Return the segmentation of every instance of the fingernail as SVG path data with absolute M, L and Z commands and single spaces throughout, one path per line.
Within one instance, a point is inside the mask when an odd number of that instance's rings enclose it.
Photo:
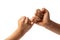
M 39 13 L 40 11 L 40 9 L 37 9 L 36 12 Z
M 21 20 L 24 21 L 26 18 L 24 15 Z
M 32 21 L 31 24 L 34 24 Z

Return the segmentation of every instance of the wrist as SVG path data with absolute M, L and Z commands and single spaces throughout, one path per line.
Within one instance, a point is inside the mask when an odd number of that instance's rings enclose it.
M 46 27 L 51 25 L 53 22 L 54 21 L 50 20 L 44 25 Z
M 17 30 L 18 29 L 19 32 L 20 30 L 21 34 L 21 35 L 25 34 L 26 30 L 22 27 L 24 26 L 18 26 Z

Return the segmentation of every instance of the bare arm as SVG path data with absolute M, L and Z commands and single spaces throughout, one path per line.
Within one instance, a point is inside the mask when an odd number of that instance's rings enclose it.
M 44 27 L 60 35 L 60 25 L 59 24 L 52 21 L 51 21 L 46 25 Z
M 31 23 L 30 19 L 24 16 L 25 17 L 20 18 L 18 22 L 18 27 L 16 31 L 11 35 L 7 38 L 4 40 L 19 40 L 27 31 L 31 28 L 33 24 Z
M 22 35 L 20 29 L 17 29 L 14 33 L 4 40 L 19 40 L 17 39 L 21 38 Z
M 48 10 L 44 8 L 40 9 L 42 10 L 38 9 L 37 8 L 34 18 L 33 16 L 33 21 L 37 24 L 42 26 L 58 34 L 60 34 L 60 25 L 59 24 L 54 22 L 51 20 L 50 21 L 50 16 Z

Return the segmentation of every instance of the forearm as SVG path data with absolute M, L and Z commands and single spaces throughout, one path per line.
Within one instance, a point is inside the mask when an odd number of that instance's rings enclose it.
M 45 28 L 46 28 L 58 34 L 60 34 L 60 25 L 52 21 L 50 21 L 46 26 L 45 24 Z
M 22 30 L 21 32 L 21 29 L 17 29 L 12 35 L 5 39 L 6 40 L 19 40 L 23 35 L 24 34 Z

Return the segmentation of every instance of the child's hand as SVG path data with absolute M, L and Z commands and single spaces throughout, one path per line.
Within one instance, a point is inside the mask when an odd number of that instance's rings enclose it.
M 49 13 L 47 9 L 43 8 L 41 9 L 43 10 L 37 9 L 34 17 L 33 18 L 33 22 L 34 22 L 40 25 L 44 26 L 49 24 L 50 20 Z
M 24 33 L 28 31 L 32 26 L 33 25 L 33 21 L 32 23 L 31 20 L 27 17 L 24 16 L 22 17 L 18 20 L 18 29 L 22 29 L 20 30 Z

